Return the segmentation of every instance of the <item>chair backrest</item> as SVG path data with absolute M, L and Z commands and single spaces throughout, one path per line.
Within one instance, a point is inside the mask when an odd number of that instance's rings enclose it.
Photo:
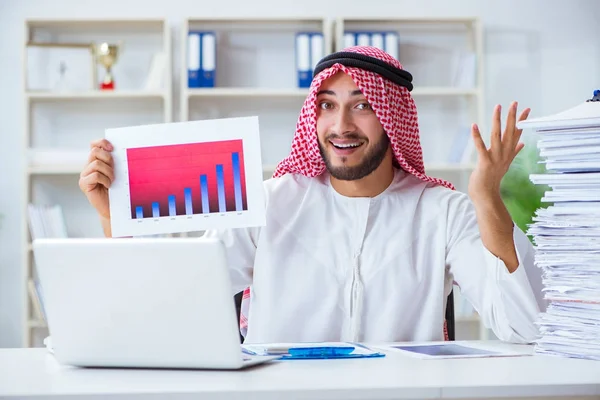
M 453 341 L 455 340 L 455 312 L 453 296 L 453 291 L 451 291 L 447 299 L 447 303 L 445 313 L 446 327 L 448 335 L 448 340 Z
M 241 306 L 243 294 L 243 290 L 234 296 L 234 299 L 237 316 L 237 321 L 240 321 L 241 311 Z M 240 331 L 240 342 L 242 343 L 244 342 L 244 338 Z
M 455 317 L 454 306 L 453 291 L 451 291 L 448 297 L 445 314 L 446 326 L 448 337 L 449 340 L 454 341 L 455 339 Z M 237 321 L 240 321 L 241 305 L 243 295 L 243 291 L 238 293 L 234 297 L 235 306 L 237 315 Z M 240 332 L 240 340 L 243 344 L 244 339 L 243 335 Z

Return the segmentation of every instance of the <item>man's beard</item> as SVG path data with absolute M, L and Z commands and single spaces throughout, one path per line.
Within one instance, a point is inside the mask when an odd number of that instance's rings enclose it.
M 318 139 L 320 153 L 330 174 L 336 179 L 349 181 L 361 179 L 370 174 L 379 167 L 386 155 L 390 143 L 388 135 L 383 133 L 378 141 L 366 154 L 362 163 L 358 165 L 350 167 L 348 166 L 333 166 L 329 157 L 325 150 L 323 144 Z M 348 135 L 344 135 L 344 138 L 353 139 L 359 139 L 360 137 L 355 134 L 350 134 Z M 325 141 L 331 140 L 332 136 L 328 136 Z M 344 160 L 345 156 L 341 159 Z

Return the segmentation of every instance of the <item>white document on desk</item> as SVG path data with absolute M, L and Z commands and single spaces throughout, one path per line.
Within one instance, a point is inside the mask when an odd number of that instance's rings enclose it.
M 106 137 L 114 147 L 113 153 L 115 177 L 109 192 L 112 234 L 116 237 L 154 235 L 220 229 L 264 226 L 266 222 L 258 117 L 241 117 L 107 129 Z
M 479 345 L 468 343 L 454 342 L 434 343 L 406 343 L 392 344 L 386 347 L 381 347 L 382 349 L 397 352 L 410 357 L 426 359 L 473 358 L 503 357 L 526 356 L 531 354 L 529 353 L 506 350 L 495 348 L 488 348 L 483 345 Z

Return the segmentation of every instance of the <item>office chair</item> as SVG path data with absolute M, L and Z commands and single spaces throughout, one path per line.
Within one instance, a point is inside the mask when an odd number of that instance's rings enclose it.
M 234 296 L 234 300 L 236 311 L 237 317 L 236 321 L 238 322 L 238 327 L 240 322 L 241 308 L 242 299 L 243 295 L 243 291 L 241 291 Z M 244 342 L 244 338 L 240 331 L 240 342 L 242 343 Z
M 454 306 L 453 291 L 451 291 L 447 299 L 447 303 L 445 313 L 446 326 L 448 335 L 448 340 L 453 341 L 455 340 L 455 311 Z
M 448 339 L 451 341 L 455 341 L 455 316 L 453 295 L 453 291 L 451 291 L 448 297 L 447 302 L 445 313 L 446 327 L 448 335 Z M 234 296 L 234 300 L 236 309 L 237 317 L 237 321 L 240 321 L 241 306 L 243 291 L 238 293 Z M 244 337 L 240 334 L 240 340 L 243 344 L 244 341 Z

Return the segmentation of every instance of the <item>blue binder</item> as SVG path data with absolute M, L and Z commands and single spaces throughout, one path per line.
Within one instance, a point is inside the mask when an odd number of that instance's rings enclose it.
M 296 58 L 297 80 L 297 84 L 299 88 L 309 88 L 312 81 L 312 77 L 314 69 L 317 63 L 324 55 L 324 49 L 323 34 L 319 32 L 298 32 L 296 35 Z
M 216 63 L 216 36 L 215 32 L 207 31 L 189 31 L 188 36 L 188 88 L 215 87 Z
M 200 56 L 201 36 L 200 32 L 191 31 L 188 32 L 187 51 L 188 84 L 188 88 L 196 88 L 200 87 L 200 63 L 201 61 Z
M 393 57 L 399 60 L 399 36 L 398 32 L 390 31 L 344 31 L 344 47 L 348 47 L 357 45 L 364 46 L 372 46 L 385 51 Z

